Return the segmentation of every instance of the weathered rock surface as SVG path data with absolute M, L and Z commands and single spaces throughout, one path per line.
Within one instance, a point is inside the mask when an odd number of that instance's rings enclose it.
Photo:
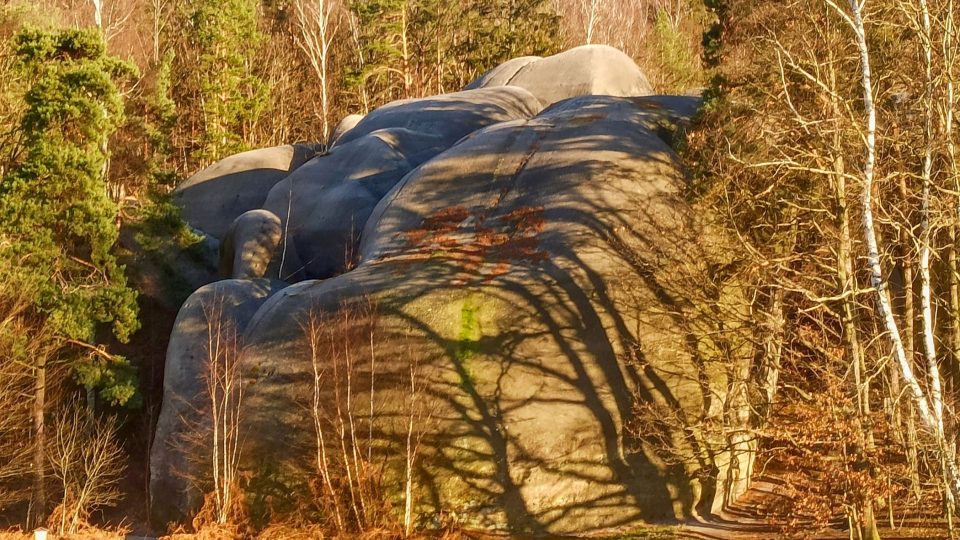
M 234 155 L 221 160 L 195 174 L 177 187 L 173 194 L 173 200 L 182 210 L 183 219 L 191 226 L 219 240 L 237 217 L 249 210 L 259 208 L 274 185 L 321 150 L 320 146 L 295 144 L 254 150 Z
M 152 509 L 154 522 L 165 524 L 181 518 L 197 508 L 202 500 L 202 494 L 195 483 L 203 479 L 194 474 L 198 460 L 206 459 L 209 455 L 193 453 L 197 444 L 208 442 L 209 423 L 202 412 L 208 408 L 205 396 L 205 373 L 212 340 L 220 339 L 224 351 L 240 343 L 239 339 L 252 317 L 267 298 L 285 285 L 267 280 L 223 280 L 200 287 L 183 305 L 177 316 L 168 346 L 164 374 L 164 397 L 150 457 L 150 490 L 154 498 Z
M 646 521 L 678 519 L 710 511 L 744 488 L 751 462 L 750 443 L 734 429 L 746 423 L 744 387 L 749 355 L 737 336 L 736 323 L 743 301 L 736 287 L 724 282 L 722 269 L 731 262 L 727 241 L 710 228 L 709 216 L 688 202 L 683 168 L 668 142 L 696 110 L 698 99 L 678 96 L 618 97 L 564 95 L 649 93 L 643 73 L 603 47 L 585 47 L 546 59 L 522 58 L 497 67 L 474 84 L 486 88 L 386 105 L 337 135 L 330 148 L 276 184 L 253 211 L 237 215 L 223 245 L 222 271 L 240 277 L 279 276 L 293 285 L 257 279 L 232 279 L 199 289 L 182 308 L 168 352 L 163 411 L 151 460 L 154 513 L 164 519 L 196 506 L 196 492 L 172 471 L 198 472 L 176 444 L 184 430 L 185 403 L 197 403 L 208 319 L 202 308 L 226 297 L 225 311 L 241 331 L 243 476 L 251 504 L 278 508 L 298 497 L 315 497 L 318 425 L 325 429 L 330 451 L 339 452 L 338 428 L 353 424 L 362 457 L 387 466 L 381 486 L 387 496 L 401 498 L 408 441 L 418 441 L 414 474 L 416 511 L 428 526 L 438 514 L 461 524 L 544 535 L 593 530 Z
M 657 101 L 587 97 L 563 103 L 532 120 L 503 123 L 477 133 L 407 176 L 378 206 L 364 231 L 361 266 L 334 279 L 300 282 L 273 295 L 256 314 L 245 335 L 243 370 L 248 374 L 244 413 L 247 429 L 259 435 L 245 451 L 255 475 L 286 479 L 295 493 L 297 480 L 309 476 L 310 459 L 295 449 L 309 448 L 314 432 L 298 406 L 310 402 L 312 365 L 303 323 L 315 312 L 335 313 L 344 302 L 367 300 L 377 306 L 374 384 L 379 405 L 374 423 L 380 451 L 401 461 L 407 402 L 401 382 L 412 358 L 421 366 L 417 379 L 431 418 L 424 422 L 418 470 L 419 511 L 451 513 L 470 525 L 552 534 L 616 526 L 637 521 L 679 518 L 709 510 L 721 497 L 731 441 L 683 436 L 680 426 L 660 426 L 670 441 L 666 448 L 652 441 L 664 433 L 631 433 L 627 422 L 640 410 L 719 423 L 734 382 L 720 366 L 702 360 L 722 339 L 715 312 L 735 306 L 737 301 L 707 278 L 712 264 L 723 264 L 723 250 L 683 197 L 684 177 L 672 151 L 654 132 L 669 117 Z M 358 388 L 368 388 L 371 369 L 358 366 Z M 352 338 L 356 354 L 370 361 L 361 336 Z M 370 393 L 354 388 L 355 403 L 367 403 Z M 323 402 L 336 400 L 328 388 Z
M 464 89 L 484 88 L 510 85 L 513 78 L 524 68 L 542 59 L 542 57 L 536 56 L 524 56 L 509 60 L 493 68 L 482 75 L 475 81 Z
M 329 147 L 333 146 L 341 136 L 354 127 L 362 120 L 364 116 L 359 114 L 350 114 L 342 119 L 335 128 L 330 136 L 328 146 Z
M 338 138 L 329 151 L 316 157 L 273 186 L 259 210 L 239 218 L 222 246 L 221 261 L 231 266 L 220 269 L 223 275 L 233 277 L 262 277 L 268 274 L 286 281 L 297 281 L 304 278 L 326 278 L 341 272 L 355 259 L 359 237 L 371 212 L 386 192 L 408 172 L 452 146 L 460 139 L 484 127 L 506 121 L 534 116 L 540 109 L 538 102 L 527 91 L 517 88 L 503 87 L 462 92 L 420 99 L 395 102 L 374 110 Z M 257 260 L 255 264 L 236 264 L 237 257 Z M 237 248 L 250 249 L 249 256 L 238 252 Z M 265 220 L 272 224 L 264 229 Z
M 586 45 L 568 50 L 547 58 L 525 57 L 513 59 L 494 68 L 466 87 L 466 89 L 487 88 L 501 86 L 515 86 L 528 90 L 546 106 L 573 97 L 591 95 L 605 95 L 627 97 L 653 95 L 653 89 L 646 77 L 633 60 L 621 51 L 605 45 Z
M 531 93 L 522 88 L 495 87 L 472 89 L 430 97 L 395 101 L 373 110 L 337 140 L 337 145 L 342 145 L 378 130 L 392 128 L 404 128 L 414 132 L 431 134 L 449 142 L 449 147 L 463 137 L 479 129 L 500 122 L 521 118 L 529 118 L 543 109 Z
M 219 270 L 221 278 L 253 279 L 263 277 L 267 272 L 270 263 L 275 254 L 283 236 L 282 224 L 278 216 L 272 212 L 262 209 L 246 211 L 235 220 L 225 234 L 219 252 L 220 257 Z

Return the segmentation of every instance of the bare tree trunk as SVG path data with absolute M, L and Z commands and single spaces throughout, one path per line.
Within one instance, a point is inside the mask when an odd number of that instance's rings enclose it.
M 932 180 L 933 150 L 933 84 L 930 16 L 926 0 L 920 0 L 923 23 L 923 34 L 922 38 L 925 61 L 924 132 L 924 157 L 922 173 L 921 228 L 921 238 L 919 266 L 921 281 L 921 308 L 923 325 L 924 349 L 930 383 L 930 397 L 932 401 L 933 413 L 939 437 L 943 438 L 943 413 L 941 377 L 936 357 L 934 334 L 935 333 L 932 309 L 931 292 L 930 257 L 931 252 L 930 203 Z
M 408 21 L 408 2 L 404 2 L 402 6 L 401 27 L 402 63 L 402 67 L 404 91 L 404 98 L 412 98 L 412 89 L 413 83 L 411 71 L 411 59 L 409 50 Z
M 857 423 L 862 440 L 861 447 L 863 452 L 872 453 L 875 448 L 875 442 L 869 419 L 871 414 L 870 395 L 870 379 L 866 377 L 866 367 L 863 350 L 858 333 L 856 297 L 856 287 L 853 259 L 853 251 L 849 209 L 847 204 L 846 175 L 839 130 L 833 132 L 833 144 L 834 158 L 833 162 L 835 195 L 838 211 L 840 235 L 838 244 L 837 271 L 841 289 L 843 334 L 854 375 L 854 390 L 858 407 Z M 862 515 L 859 516 L 860 538 L 867 540 L 879 540 L 880 536 L 876 524 L 873 501 L 868 498 L 862 502 Z M 839 119 L 841 111 L 839 104 L 833 99 L 834 112 Z M 836 88 L 836 78 L 832 67 L 830 72 L 832 88 Z
M 409 537 L 412 530 L 413 486 L 413 470 L 416 451 L 413 437 L 415 424 L 415 412 L 417 392 L 416 383 L 416 368 L 415 363 L 411 361 L 409 368 L 410 385 L 409 406 L 407 425 L 405 453 L 404 510 L 404 536 Z
M 954 75 L 955 48 L 954 41 L 954 1 L 949 0 L 947 4 L 942 44 L 942 50 L 946 84 L 944 100 L 944 116 L 942 120 L 948 160 L 948 173 L 955 189 L 960 195 L 960 176 L 957 169 L 956 149 L 953 137 L 954 110 L 955 106 Z M 952 365 L 948 378 L 952 383 L 952 395 L 956 395 L 957 382 L 960 375 L 960 272 L 956 246 L 957 236 L 957 214 L 960 210 L 958 201 L 955 197 L 952 202 L 955 207 L 950 227 L 950 243 L 948 249 L 948 268 L 950 280 L 951 333 L 950 337 Z M 948 529 L 951 539 L 956 536 L 953 521 L 953 511 L 957 501 L 948 501 L 947 508 Z M 948 459 L 955 462 L 956 452 L 952 435 L 948 439 L 948 446 L 945 450 Z M 956 423 L 951 421 L 950 434 L 953 435 Z
M 956 502 L 954 493 L 949 488 L 950 479 L 949 466 L 953 460 L 949 455 L 943 417 L 943 398 L 942 379 L 935 351 L 934 328 L 931 294 L 931 277 L 929 265 L 931 250 L 930 201 L 932 188 L 933 146 L 934 88 L 932 44 L 932 28 L 929 8 L 926 0 L 920 0 L 920 4 L 923 29 L 921 39 L 925 67 L 924 126 L 924 158 L 922 174 L 921 229 L 921 251 L 920 262 L 921 284 L 921 306 L 922 312 L 925 356 L 930 383 L 929 390 L 932 403 L 939 453 L 944 481 L 945 509 L 948 521 L 952 523 L 952 509 Z
M 937 454 L 947 471 L 949 488 L 955 499 L 960 493 L 960 473 L 954 460 L 943 459 L 947 444 L 944 438 L 942 419 L 937 414 L 939 403 L 935 401 L 933 408 L 927 395 L 921 386 L 906 355 L 898 326 L 893 314 L 888 284 L 883 275 L 877 238 L 874 222 L 872 194 L 876 156 L 876 141 L 877 121 L 874 103 L 869 49 L 861 12 L 861 4 L 856 0 L 849 0 L 850 15 L 831 0 L 825 0 L 850 26 L 854 33 L 861 60 L 861 78 L 866 119 L 865 140 L 866 153 L 863 171 L 863 188 L 862 201 L 864 234 L 867 246 L 867 259 L 873 286 L 876 290 L 878 308 L 892 346 L 895 359 L 900 367 L 901 375 L 908 388 L 922 420 L 934 438 Z
M 162 19 L 164 0 L 153 0 L 151 5 L 152 11 L 151 16 L 152 30 L 153 62 L 157 65 L 160 61 L 160 42 L 161 32 L 163 28 Z
M 595 28 L 597 24 L 599 15 L 599 8 L 602 0 L 588 0 L 590 5 L 586 8 L 586 12 L 585 44 L 589 45 L 592 44 Z
M 102 19 L 103 1 L 101 0 L 92 0 L 94 11 L 94 19 L 96 28 L 102 31 L 103 27 L 103 17 Z
M 775 401 L 781 364 L 784 328 L 783 289 L 778 287 L 770 291 L 770 306 L 766 317 L 768 322 L 764 325 L 763 347 L 764 351 L 761 380 L 765 401 L 762 413 L 764 422 Z
M 325 369 L 320 366 L 323 361 L 321 347 L 323 332 L 323 322 L 316 311 L 311 311 L 307 323 L 303 328 L 307 336 L 310 349 L 311 364 L 313 371 L 313 399 L 311 411 L 314 424 L 315 438 L 315 457 L 317 470 L 320 476 L 332 507 L 337 531 L 342 536 L 345 532 L 345 525 L 337 492 L 333 485 L 331 471 L 331 467 L 326 448 L 326 439 L 323 424 L 325 420 L 322 403 L 321 387 Z
M 31 502 L 29 522 L 30 527 L 40 526 L 45 522 L 46 516 L 45 470 L 46 466 L 44 449 L 46 445 L 44 412 L 46 399 L 46 358 L 40 357 L 37 362 L 35 378 L 33 413 L 33 489 L 31 495 Z
M 889 393 L 891 405 L 891 424 L 897 427 L 895 433 L 900 434 L 899 426 L 904 425 L 907 430 L 902 441 L 905 447 L 909 468 L 911 492 L 919 502 L 921 495 L 921 487 L 919 475 L 919 444 L 915 422 L 915 416 L 911 410 L 905 415 L 900 414 L 904 407 L 900 401 L 901 390 L 899 366 L 892 361 L 889 365 Z M 901 262 L 903 277 L 903 314 L 905 354 L 911 363 L 915 357 L 915 326 L 916 314 L 914 302 L 914 264 L 909 241 L 903 241 L 902 246 Z M 909 196 L 905 178 L 901 176 L 899 187 L 902 201 L 907 204 Z M 907 403 L 905 407 L 913 407 L 913 403 Z M 906 216 L 910 214 L 905 210 Z
M 339 25 L 339 17 L 334 17 L 334 13 L 339 13 L 331 0 L 298 0 L 294 3 L 299 31 L 297 38 L 297 44 L 305 54 L 321 86 L 321 110 L 322 136 L 324 141 L 328 140 L 330 133 L 330 128 L 329 65 L 333 41 Z

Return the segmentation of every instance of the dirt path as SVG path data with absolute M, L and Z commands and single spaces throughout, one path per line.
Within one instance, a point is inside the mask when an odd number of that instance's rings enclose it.
M 756 481 L 747 493 L 734 504 L 728 507 L 721 515 L 709 520 L 692 522 L 681 525 L 678 532 L 684 538 L 711 540 L 757 540 L 791 538 L 811 538 L 819 540 L 837 540 L 850 538 L 849 531 L 840 523 L 828 530 L 806 535 L 800 530 L 792 536 L 785 533 L 767 518 L 771 504 L 780 496 L 776 494 L 777 478 L 763 478 Z M 944 539 L 949 537 L 945 521 L 914 517 L 905 520 L 894 528 L 885 523 L 881 523 L 881 537 L 885 540 L 930 539 Z

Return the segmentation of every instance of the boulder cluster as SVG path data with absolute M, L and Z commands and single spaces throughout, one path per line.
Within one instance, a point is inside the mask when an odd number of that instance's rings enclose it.
M 717 275 L 729 256 L 725 241 L 687 198 L 686 175 L 670 143 L 700 105 L 697 97 L 657 96 L 633 60 L 611 47 L 586 45 L 548 58 L 523 57 L 498 66 L 458 93 L 392 102 L 363 116 L 346 117 L 326 145 L 294 145 L 251 151 L 224 159 L 190 178 L 174 194 L 189 225 L 220 243 L 219 280 L 200 288 L 182 305 L 167 350 L 163 402 L 150 461 L 153 513 L 160 522 L 181 518 L 201 504 L 205 462 L 202 446 L 215 426 L 205 414 L 213 327 L 230 329 L 242 395 L 237 409 L 240 465 L 250 501 L 289 498 L 318 488 L 317 429 L 327 429 L 326 444 L 339 444 L 337 427 L 347 426 L 371 460 L 383 465 L 383 496 L 401 499 L 407 475 L 412 477 L 415 512 L 424 526 L 445 518 L 470 526 L 545 534 L 577 532 L 651 521 L 682 519 L 713 511 L 746 485 L 752 444 L 728 426 L 746 422 L 741 392 L 746 361 L 726 334 L 743 299 Z

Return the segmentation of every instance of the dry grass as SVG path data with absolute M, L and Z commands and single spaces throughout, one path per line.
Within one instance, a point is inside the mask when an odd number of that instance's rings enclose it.
M 47 540 L 100 540 L 125 539 L 130 533 L 129 529 L 122 527 L 115 529 L 103 529 L 91 526 L 81 528 L 76 533 L 65 535 L 57 535 L 52 532 L 48 532 Z M 32 532 L 27 532 L 17 529 L 15 530 L 0 531 L 0 540 L 30 540 L 34 537 Z
M 281 523 L 271 525 L 255 535 L 247 536 L 239 534 L 234 530 L 223 526 L 207 526 L 195 533 L 186 533 L 180 532 L 161 537 L 161 540 L 222 540 L 240 538 L 255 538 L 259 540 L 315 540 L 319 539 L 340 540 L 389 540 L 406 538 L 412 540 L 426 539 L 437 540 L 454 540 L 502 538 L 498 535 L 492 536 L 481 533 L 475 534 L 470 534 L 464 531 L 446 530 L 415 533 L 407 537 L 397 530 L 374 529 L 362 533 L 350 532 L 339 535 L 330 533 L 329 529 L 319 525 L 294 525 Z

